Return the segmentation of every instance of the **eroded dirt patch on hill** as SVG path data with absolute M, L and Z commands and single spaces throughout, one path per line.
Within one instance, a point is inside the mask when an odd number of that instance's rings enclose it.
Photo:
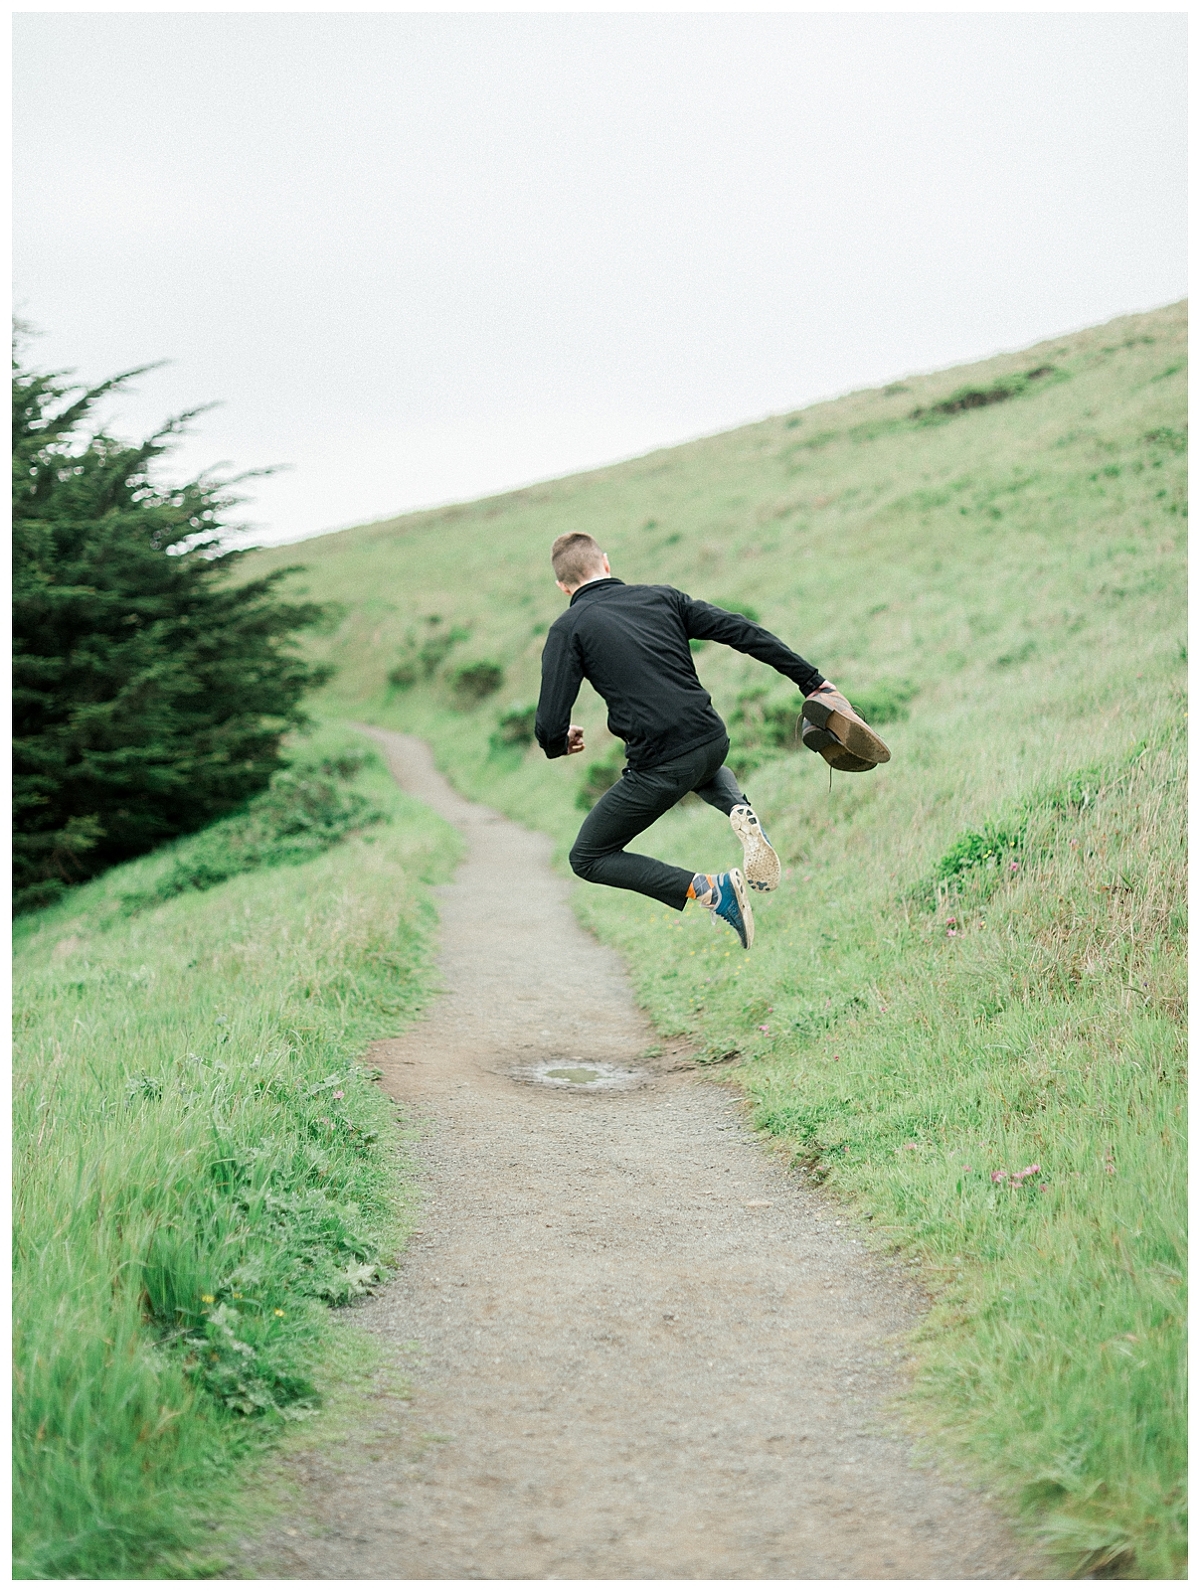
M 913 1285 L 872 1256 L 836 1210 L 761 1152 L 730 1094 L 695 1074 L 683 1052 L 657 1053 L 616 954 L 583 932 L 568 905 L 568 885 L 549 868 L 549 841 L 457 796 L 435 770 L 427 747 L 411 738 L 374 731 L 400 784 L 464 829 L 469 853 L 440 898 L 443 995 L 420 1025 L 375 1049 L 385 1088 L 417 1110 L 427 1209 L 397 1282 L 355 1314 L 409 1370 L 411 1398 L 383 1398 L 351 1441 L 290 1463 L 304 1506 L 244 1549 L 243 1575 L 293 1578 L 769 1578 L 1009 1578 L 1039 1572 L 1028 1550 L 980 1494 L 919 1466 L 888 1408 L 904 1385 L 903 1335 L 918 1321 L 923 1300 Z

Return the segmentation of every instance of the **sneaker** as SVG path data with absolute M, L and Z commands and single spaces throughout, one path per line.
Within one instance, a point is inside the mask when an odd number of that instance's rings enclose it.
M 777 888 L 781 879 L 781 863 L 764 832 L 757 816 L 749 804 L 739 804 L 729 814 L 730 822 L 743 848 L 745 882 L 752 890 L 771 891 Z
M 741 870 L 735 869 L 717 875 L 715 879 L 716 898 L 711 908 L 715 920 L 719 918 L 735 930 L 743 947 L 748 950 L 753 943 L 754 931 L 753 919 Z
M 878 763 L 853 755 L 829 730 L 812 724 L 805 718 L 802 723 L 801 738 L 804 746 L 821 755 L 831 768 L 844 772 L 860 772 L 869 771 L 877 767 Z
M 887 746 L 853 708 L 849 701 L 831 683 L 827 682 L 804 699 L 803 716 L 813 726 L 831 733 L 851 755 L 872 765 L 889 761 L 891 754 Z

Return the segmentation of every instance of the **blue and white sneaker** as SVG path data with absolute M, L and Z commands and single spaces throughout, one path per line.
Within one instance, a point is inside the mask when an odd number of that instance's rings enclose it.
M 754 935 L 753 917 L 749 903 L 741 870 L 735 869 L 714 876 L 715 899 L 710 909 L 715 919 L 720 919 L 730 926 L 737 934 L 743 947 L 748 950 L 752 946 Z
M 772 891 L 778 887 L 781 879 L 780 859 L 763 831 L 760 821 L 749 804 L 740 804 L 733 808 L 729 815 L 730 822 L 743 848 L 744 859 L 743 864 L 745 882 L 751 890 Z

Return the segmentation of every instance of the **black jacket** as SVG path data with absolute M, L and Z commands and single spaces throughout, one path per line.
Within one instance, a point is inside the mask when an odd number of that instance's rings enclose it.
M 667 586 L 628 585 L 613 577 L 587 583 L 573 594 L 569 607 L 549 629 L 542 657 L 542 682 L 535 727 L 537 741 L 549 758 L 565 755 L 571 709 L 585 677 L 608 704 L 608 730 L 626 743 L 627 765 L 634 770 L 651 768 L 719 738 L 726 730 L 697 676 L 688 639 L 714 639 L 768 664 L 790 679 L 806 694 L 822 683 L 821 673 L 761 626 Z

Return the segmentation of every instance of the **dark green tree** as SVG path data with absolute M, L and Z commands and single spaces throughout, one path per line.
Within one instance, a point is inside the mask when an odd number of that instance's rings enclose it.
M 23 367 L 14 340 L 13 379 L 14 705 L 14 906 L 18 911 L 49 902 L 65 887 L 231 812 L 266 786 L 281 762 L 281 736 L 305 720 L 299 703 L 330 674 L 299 655 L 297 634 L 327 617 L 321 604 L 283 600 L 276 587 L 295 567 L 238 585 L 229 576 L 241 553 L 222 548 L 236 483 L 205 475 L 181 485 L 164 485 L 155 466 L 196 411 L 176 418 L 138 445 L 117 440 L 91 420 L 98 401 L 140 372 L 133 370 L 89 390 Z

